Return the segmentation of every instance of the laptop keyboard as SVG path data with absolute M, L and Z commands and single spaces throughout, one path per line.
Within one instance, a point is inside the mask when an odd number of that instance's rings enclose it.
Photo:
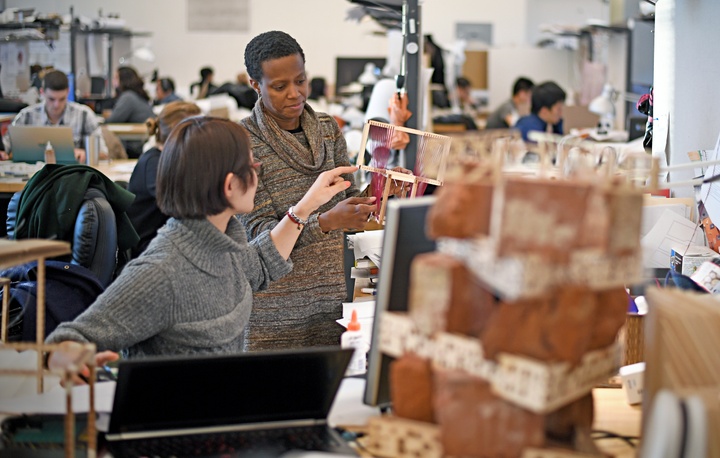
M 309 427 L 269 429 L 257 431 L 236 431 L 134 440 L 129 440 L 107 444 L 114 458 L 135 457 L 176 457 L 211 456 L 223 457 L 244 456 L 261 458 L 279 455 L 290 450 L 331 451 L 343 445 L 328 431 L 327 426 L 313 426 Z

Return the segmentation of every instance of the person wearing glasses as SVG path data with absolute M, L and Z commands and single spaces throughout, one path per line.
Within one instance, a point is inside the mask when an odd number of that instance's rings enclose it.
M 157 187 L 158 208 L 171 217 L 140 257 L 127 264 L 120 275 L 90 307 L 73 321 L 60 324 L 46 339 L 46 343 L 93 342 L 98 348 L 97 363 L 101 365 L 118 357 L 117 352 L 122 350 L 127 357 L 182 354 L 232 353 L 242 352 L 243 333 L 251 312 L 254 292 L 265 288 L 291 271 L 293 264 L 288 258 L 300 234 L 297 221 L 306 220 L 316 210 L 351 185 L 343 176 L 354 173 L 356 167 L 333 168 L 319 174 L 307 191 L 296 200 L 291 211 L 271 230 L 264 231 L 249 244 L 243 224 L 235 215 L 252 212 L 261 164 L 254 159 L 247 133 L 240 125 L 229 120 L 199 116 L 184 119 L 171 131 L 159 160 Z M 47 360 L 51 368 L 60 367 L 67 354 L 58 350 Z

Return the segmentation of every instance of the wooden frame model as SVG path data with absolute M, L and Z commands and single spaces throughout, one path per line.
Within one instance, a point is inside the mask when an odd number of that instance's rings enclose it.
M 87 441 L 88 457 L 95 457 L 97 449 L 97 434 L 95 422 L 95 358 L 96 348 L 94 344 L 78 344 L 79 350 L 77 358 L 62 369 L 49 371 L 44 368 L 44 354 L 61 349 L 59 345 L 44 345 L 45 315 L 45 259 L 71 253 L 69 242 L 30 239 L 16 241 L 0 241 L 0 268 L 5 268 L 37 260 L 38 264 L 37 297 L 36 305 L 37 313 L 36 329 L 37 331 L 35 343 L 19 342 L 8 342 L 8 322 L 10 286 L 10 280 L 6 278 L 0 279 L 3 288 L 2 311 L 2 322 L 0 351 L 22 351 L 31 350 L 37 352 L 37 366 L 35 370 L 21 369 L 0 369 L 0 375 L 19 376 L 36 376 L 38 394 L 43 392 L 43 378 L 46 373 L 56 374 L 62 378 L 66 391 L 65 440 L 64 439 L 65 457 L 75 457 L 75 417 L 72 407 L 72 396 L 73 378 L 85 364 L 89 369 L 89 403 Z
M 363 130 L 360 152 L 358 155 L 357 165 L 362 170 L 380 174 L 386 178 L 382 196 L 382 202 L 378 221 L 382 226 L 385 217 L 387 202 L 390 193 L 391 185 L 391 180 L 396 181 L 400 181 L 412 184 L 410 198 L 417 196 L 418 185 L 421 183 L 431 184 L 435 186 L 442 186 L 447 162 L 447 158 L 450 148 L 451 138 L 446 136 L 426 132 L 410 128 L 370 120 L 366 123 Z M 437 172 L 434 179 L 433 178 L 373 167 L 364 164 L 364 153 L 368 145 L 370 131 L 371 127 L 377 127 L 386 129 L 390 132 L 397 131 L 432 139 L 439 140 L 441 143 L 440 161 L 436 164 Z M 406 197 L 405 191 L 402 197 Z

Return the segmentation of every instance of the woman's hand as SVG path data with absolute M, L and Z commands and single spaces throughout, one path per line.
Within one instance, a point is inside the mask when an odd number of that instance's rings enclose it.
M 90 375 L 90 370 L 84 362 L 86 359 L 89 351 L 84 345 L 77 342 L 67 341 L 59 344 L 60 348 L 52 353 L 48 360 L 48 368 L 52 370 L 71 370 L 77 372 L 72 375 L 73 384 L 78 385 L 86 384 Z M 110 351 L 104 351 L 95 354 L 95 362 L 96 366 L 101 366 L 109 362 L 115 361 L 120 358 L 117 353 Z M 60 383 L 64 385 L 64 380 Z
M 293 209 L 296 215 L 303 219 L 307 219 L 313 212 L 333 198 L 336 194 L 349 188 L 351 183 L 343 178 L 342 175 L 352 174 L 359 169 L 355 166 L 343 166 L 327 171 L 321 173 L 308 191 Z
M 403 93 L 399 98 L 397 94 L 394 94 L 389 101 L 388 112 L 391 124 L 399 126 L 403 126 L 408 119 L 413 115 L 408 109 L 408 100 L 407 93 Z
M 358 197 L 352 197 L 342 201 L 330 210 L 321 214 L 318 218 L 322 231 L 327 232 L 331 230 L 346 228 L 359 230 L 364 228 L 371 214 L 376 208 L 375 202 L 377 197 L 368 197 L 364 198 Z
M 75 148 L 74 151 L 74 156 L 78 163 L 83 164 L 85 163 L 86 159 L 86 153 L 84 149 L 80 148 Z

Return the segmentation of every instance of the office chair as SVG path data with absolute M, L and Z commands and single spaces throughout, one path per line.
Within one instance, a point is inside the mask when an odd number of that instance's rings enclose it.
M 85 193 L 83 202 L 76 217 L 71 243 L 72 252 L 70 263 L 85 267 L 94 273 L 105 288 L 110 284 L 114 277 L 117 266 L 118 236 L 115 212 L 100 189 L 89 188 Z M 23 191 L 20 191 L 13 196 L 9 203 L 6 223 L 8 238 L 14 240 L 18 205 Z

